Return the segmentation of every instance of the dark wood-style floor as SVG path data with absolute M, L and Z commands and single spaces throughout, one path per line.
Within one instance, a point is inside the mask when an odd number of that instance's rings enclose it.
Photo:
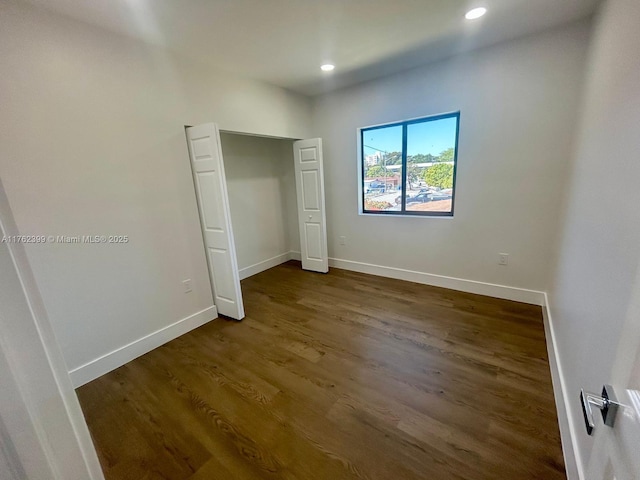
M 327 275 L 305 272 L 293 261 L 245 280 L 242 284 L 247 317 L 241 322 L 218 319 L 171 342 L 78 389 L 78 393 L 107 479 L 292 479 L 565 479 L 540 308 L 528 305 L 334 269 Z

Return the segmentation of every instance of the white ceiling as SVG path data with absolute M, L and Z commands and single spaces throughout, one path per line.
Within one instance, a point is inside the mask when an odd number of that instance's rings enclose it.
M 281 86 L 305 94 L 312 95 L 410 68 L 455 54 L 535 32 L 585 17 L 593 13 L 600 0 L 27 0 L 33 3 L 103 28 L 159 45 L 226 70 Z M 475 6 L 485 6 L 490 10 L 484 18 L 471 22 L 464 20 L 464 12 Z M 328 74 L 320 71 L 319 65 L 327 62 L 335 63 L 337 70 Z

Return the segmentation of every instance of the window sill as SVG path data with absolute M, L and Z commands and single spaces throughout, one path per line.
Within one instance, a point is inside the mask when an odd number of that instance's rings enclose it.
M 370 213 L 358 212 L 358 216 L 363 216 L 381 218 L 408 218 L 431 219 L 446 219 L 453 220 L 455 216 L 451 215 L 416 215 L 394 214 L 382 214 Z

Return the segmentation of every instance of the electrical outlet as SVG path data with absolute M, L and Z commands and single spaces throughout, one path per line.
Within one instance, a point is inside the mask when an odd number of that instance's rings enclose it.
M 339 239 L 339 244 L 342 245 L 346 245 L 346 236 L 340 236 Z
M 498 265 L 507 266 L 508 264 L 509 258 L 509 254 L 507 253 L 499 253 Z
M 190 279 L 186 279 L 182 281 L 182 282 L 185 294 L 191 292 L 192 290 L 192 280 Z

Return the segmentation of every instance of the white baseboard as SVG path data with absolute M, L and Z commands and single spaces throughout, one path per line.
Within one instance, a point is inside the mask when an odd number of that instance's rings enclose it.
M 211 306 L 143 337 L 74 369 L 69 372 L 73 386 L 77 388 L 115 369 L 140 356 L 210 321 L 218 316 L 216 306 Z
M 571 414 L 573 402 L 578 402 L 578 395 L 571 396 L 567 390 L 560 358 L 558 354 L 555 331 L 552 317 L 550 313 L 547 293 L 544 294 L 543 316 L 546 341 L 558 419 L 567 476 L 568 480 L 585 480 L 584 471 L 580 453 L 576 444 L 576 425 Z
M 544 292 L 482 282 L 438 275 L 403 269 L 333 258 L 329 258 L 329 266 L 342 269 L 402 280 L 476 294 L 488 296 L 542 306 L 544 302 Z
M 290 251 L 289 254 L 289 258 L 290 260 L 294 260 L 301 261 L 301 252 L 297 251 Z
M 242 280 L 257 274 L 281 264 L 291 259 L 291 252 L 287 252 L 255 264 L 245 268 L 239 269 L 239 274 L 240 280 Z

